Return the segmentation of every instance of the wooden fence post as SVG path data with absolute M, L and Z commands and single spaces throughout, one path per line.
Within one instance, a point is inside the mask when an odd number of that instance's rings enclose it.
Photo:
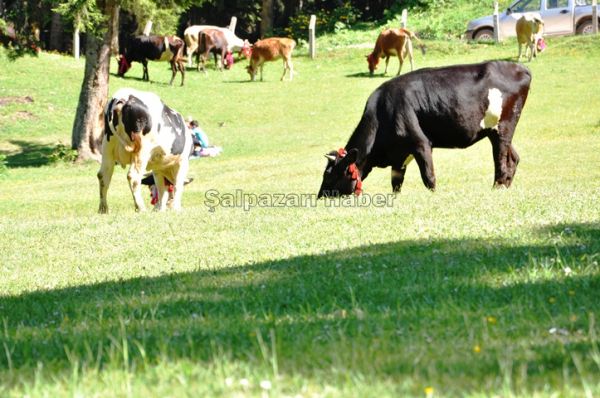
M 309 54 L 311 59 L 315 59 L 316 46 L 315 35 L 316 19 L 316 15 L 311 15 L 309 25 Z
M 597 0 L 592 0 L 592 8 L 593 34 L 598 34 L 598 21 L 597 4 Z
M 143 31 L 143 33 L 145 36 L 149 36 L 152 28 L 153 23 L 150 19 L 149 21 L 147 21 Z
M 77 61 L 80 57 L 80 34 L 79 29 L 80 19 L 78 14 L 75 19 L 73 37 L 73 56 Z
M 497 44 L 498 43 L 500 42 L 501 36 L 499 29 L 499 17 L 498 4 L 498 0 L 494 0 L 494 5 L 493 22 L 494 36 L 494 40 Z
M 407 9 L 403 9 L 402 11 L 401 18 L 401 28 L 406 28 L 407 24 Z
M 237 17 L 233 16 L 230 21 L 229 28 L 232 32 L 235 32 L 235 30 L 237 22 Z

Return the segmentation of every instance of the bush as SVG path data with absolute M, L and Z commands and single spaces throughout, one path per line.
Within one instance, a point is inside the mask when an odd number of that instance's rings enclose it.
M 284 34 L 297 40 L 301 39 L 307 36 L 311 14 L 316 15 L 316 32 L 323 33 L 339 32 L 349 28 L 359 20 L 362 13 L 347 1 L 343 6 L 336 8 L 331 11 L 323 9 L 317 10 L 312 12 L 308 10 L 306 13 L 292 17 L 290 19 L 289 25 L 283 30 Z

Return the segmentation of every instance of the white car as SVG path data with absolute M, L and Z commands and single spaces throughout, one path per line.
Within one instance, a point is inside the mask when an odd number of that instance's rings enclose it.
M 588 34 L 592 33 L 592 0 L 516 0 L 505 11 L 499 14 L 499 28 L 500 38 L 512 37 L 516 36 L 515 26 L 517 21 L 523 14 L 528 13 L 540 17 L 544 22 L 544 35 Z M 491 15 L 469 21 L 466 34 L 468 40 L 485 41 L 490 41 L 494 39 L 493 16 Z

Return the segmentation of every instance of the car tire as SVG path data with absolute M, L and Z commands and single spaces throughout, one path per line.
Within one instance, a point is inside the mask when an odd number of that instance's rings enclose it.
M 586 20 L 579 25 L 576 30 L 576 34 L 581 35 L 585 35 L 592 34 L 593 32 L 593 25 L 592 20 Z
M 473 39 L 474 41 L 479 42 L 485 42 L 494 41 L 494 33 L 493 29 L 485 28 L 479 30 L 474 34 Z

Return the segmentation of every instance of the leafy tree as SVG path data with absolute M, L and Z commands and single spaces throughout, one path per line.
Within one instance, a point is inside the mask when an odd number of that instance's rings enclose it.
M 179 14 L 191 5 L 202 1 L 182 0 L 178 1 L 142 0 L 62 0 L 56 10 L 62 14 L 76 20 L 81 24 L 80 28 L 87 32 L 85 71 L 76 114 L 72 131 L 72 148 L 78 150 L 78 161 L 91 159 L 98 160 L 101 154 L 102 133 L 104 128 L 103 111 L 107 101 L 109 79 L 110 55 L 118 53 L 118 41 L 119 11 L 122 9 L 135 15 L 138 21 L 154 20 L 153 30 L 158 33 L 174 32 Z

